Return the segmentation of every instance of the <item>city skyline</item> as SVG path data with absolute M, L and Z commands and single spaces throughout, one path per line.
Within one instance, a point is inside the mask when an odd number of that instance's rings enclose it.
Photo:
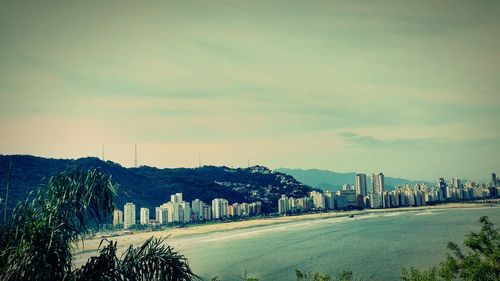
M 365 3 L 326 1 L 312 5 L 298 1 L 280 2 L 225 2 L 141 3 L 116 1 L 75 3 L 32 2 L 5 2 L 0 12 L 0 125 L 3 129 L 0 154 L 27 154 L 58 158 L 99 157 L 104 144 L 105 158 L 129 167 L 134 165 L 134 145 L 137 144 L 139 164 L 160 167 L 195 167 L 200 164 L 246 167 L 248 162 L 274 168 L 314 168 L 344 172 L 383 173 L 409 179 L 433 180 L 441 178 L 485 179 L 500 166 L 500 132 L 498 128 L 500 99 L 498 77 L 500 73 L 499 48 L 500 2 L 432 2 L 403 3 L 396 1 Z
M 410 207 L 414 207 L 439 204 L 463 202 L 475 200 L 494 200 L 498 198 L 500 189 L 496 175 L 492 172 L 490 185 L 468 182 L 462 185 L 458 178 L 453 178 L 449 184 L 442 178 L 437 179 L 437 184 L 433 186 L 421 184 L 398 186 L 391 190 L 385 190 L 384 177 L 383 173 L 372 175 L 370 194 L 366 194 L 366 174 L 355 174 L 356 185 L 346 184 L 340 189 L 335 192 L 325 189 L 321 191 L 312 189 L 307 196 L 297 198 L 283 194 L 277 200 L 277 214 L 284 215 L 291 213 L 305 213 L 312 211 L 350 210 Z M 144 226 L 149 224 L 162 225 L 169 223 L 192 223 L 227 219 L 233 217 L 247 217 L 260 215 L 262 203 L 260 201 L 229 204 L 227 199 L 214 197 L 209 205 L 197 198 L 190 202 L 183 200 L 183 193 L 170 194 L 170 201 L 166 202 L 155 208 L 155 220 L 150 220 L 150 211 L 148 207 L 140 207 L 140 224 Z M 129 202 L 124 205 L 124 211 L 117 210 L 113 211 L 113 226 L 129 228 L 135 225 L 137 221 L 135 204 Z

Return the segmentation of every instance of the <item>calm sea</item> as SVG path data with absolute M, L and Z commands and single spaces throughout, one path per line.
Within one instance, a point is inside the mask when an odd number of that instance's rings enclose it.
M 294 280 L 295 269 L 335 272 L 339 269 L 352 269 L 358 277 L 367 278 L 373 273 L 384 280 L 398 280 L 402 266 L 413 266 L 422 268 L 434 265 L 443 259 L 446 253 L 446 243 L 451 240 L 461 242 L 465 234 L 471 231 L 478 231 L 480 227 L 478 220 L 480 216 L 487 215 L 500 228 L 500 208 L 481 208 L 479 209 L 459 209 L 405 212 L 361 216 L 356 218 L 337 218 L 298 222 L 211 234 L 182 240 L 172 241 L 175 248 L 187 257 L 194 272 L 207 280 L 217 275 L 223 280 L 234 280 L 245 271 L 261 280 Z

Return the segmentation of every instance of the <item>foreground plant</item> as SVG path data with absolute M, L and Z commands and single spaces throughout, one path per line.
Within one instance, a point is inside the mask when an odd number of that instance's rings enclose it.
M 464 244 L 468 249 L 464 252 L 455 242 L 448 242 L 447 247 L 450 252 L 445 260 L 439 266 L 430 268 L 431 269 L 421 271 L 415 268 L 403 269 L 401 281 L 427 281 L 450 280 L 465 280 L 490 281 L 500 280 L 500 235 L 493 225 L 485 215 L 479 219 L 482 226 L 479 233 L 472 232 L 465 236 Z
M 190 280 L 198 278 L 191 270 L 186 259 L 164 243 L 164 239 L 151 238 L 138 248 L 130 247 L 119 260 L 116 255 L 116 243 L 108 241 L 106 246 L 100 249 L 99 256 L 90 258 L 80 269 L 73 270 L 73 245 L 87 234 L 91 228 L 107 220 L 113 211 L 116 191 L 110 177 L 95 169 L 88 171 L 71 171 L 51 178 L 46 186 L 38 191 L 34 199 L 21 202 L 14 210 L 11 219 L 4 225 L 0 225 L 0 280 L 128 280 Z
M 455 242 L 448 242 L 447 247 L 450 252 L 447 254 L 447 258 L 437 266 L 424 270 L 420 270 L 414 267 L 408 268 L 402 268 L 401 281 L 449 281 L 456 280 L 479 281 L 496 281 L 500 280 L 500 235 L 498 231 L 485 215 L 479 220 L 482 225 L 479 233 L 472 232 L 465 236 L 464 244 L 468 249 L 464 251 Z M 297 281 L 362 281 L 363 279 L 358 278 L 349 270 L 341 270 L 334 274 L 327 272 L 316 272 L 296 270 L 295 275 Z M 251 281 L 258 280 L 253 278 L 241 278 L 241 280 Z M 373 274 L 368 280 L 373 281 L 378 280 Z M 220 281 L 218 276 L 211 281 Z M 249 274 L 245 272 L 245 277 Z
M 173 248 L 164 244 L 165 238 L 158 239 L 151 237 L 138 247 L 130 246 L 119 259 L 116 254 L 116 242 L 106 240 L 108 244 L 100 249 L 99 256 L 90 258 L 86 264 L 79 269 L 75 270 L 74 275 L 75 280 L 190 280 L 198 278 L 191 272 L 186 258 L 173 250 Z

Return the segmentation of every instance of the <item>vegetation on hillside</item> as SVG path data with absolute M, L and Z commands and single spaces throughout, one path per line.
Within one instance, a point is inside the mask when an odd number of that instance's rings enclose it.
M 98 256 L 90 258 L 81 268 L 73 269 L 73 245 L 87 234 L 90 228 L 109 218 L 114 208 L 116 189 L 109 176 L 96 169 L 87 171 L 77 170 L 52 177 L 44 189 L 39 189 L 34 198 L 29 198 L 22 202 L 14 209 L 11 219 L 0 226 L 0 280 L 8 281 L 21 280 L 162 280 L 192 280 L 198 278 L 191 270 L 185 257 L 176 252 L 170 247 L 164 244 L 164 240 L 152 238 L 137 248 L 129 247 L 121 257 L 116 257 L 117 245 L 112 241 L 102 241 L 105 245 L 101 248 Z
M 179 192 L 183 193 L 184 201 L 189 201 L 198 198 L 209 204 L 213 198 L 225 198 L 231 203 L 236 203 L 262 201 L 262 212 L 267 213 L 277 211 L 277 200 L 283 194 L 294 197 L 306 196 L 312 188 L 297 181 L 293 177 L 280 173 L 274 173 L 263 167 L 237 168 L 206 166 L 198 168 L 176 168 L 162 169 L 144 166 L 136 168 L 127 168 L 110 161 L 105 162 L 95 157 L 83 158 L 74 160 L 60 159 L 49 159 L 40 157 L 20 155 L 0 155 L 0 194 L 5 194 L 6 184 L 5 180 L 10 162 L 12 165 L 12 175 L 9 196 L 9 209 L 12 210 L 18 202 L 24 200 L 31 190 L 38 187 L 44 178 L 56 175 L 66 170 L 75 168 L 88 169 L 95 167 L 99 167 L 101 171 L 113 177 L 114 182 L 121 186 L 116 195 L 116 205 L 121 208 L 127 202 L 133 202 L 138 206 L 152 209 L 170 200 L 170 195 Z

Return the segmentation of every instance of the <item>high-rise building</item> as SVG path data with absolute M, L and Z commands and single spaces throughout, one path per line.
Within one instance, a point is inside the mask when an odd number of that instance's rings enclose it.
M 228 206 L 228 216 L 230 217 L 239 216 L 238 209 L 239 209 L 239 205 L 238 203 L 234 203 L 234 204 Z
M 160 207 L 156 207 L 155 210 L 155 218 L 156 220 L 159 224 L 163 224 L 167 222 L 168 220 L 168 211 L 166 208 Z
M 172 223 L 173 222 L 178 222 L 179 220 L 178 218 L 179 214 L 178 209 L 179 203 L 177 203 L 167 202 L 158 207 L 161 209 L 166 211 L 165 212 L 157 215 L 162 216 L 162 220 L 164 214 L 165 216 L 164 222 Z M 175 212 L 175 210 L 177 207 L 177 212 Z
M 296 202 L 295 198 L 291 197 L 289 197 L 288 200 L 288 210 L 291 212 L 295 212 L 297 209 Z
M 182 204 L 185 203 L 182 198 L 184 198 L 183 197 L 182 193 L 177 193 L 173 195 L 171 195 L 171 201 L 161 205 L 168 210 L 168 222 L 180 222 L 184 221 L 184 211 Z
M 302 212 L 308 210 L 307 201 L 308 199 L 309 201 L 309 197 L 302 197 L 304 198 L 299 198 L 295 199 L 295 206 L 297 211 Z
M 453 178 L 452 180 L 452 184 L 453 188 L 461 188 L 461 183 L 459 178 Z
M 183 199 L 182 193 L 177 193 L 173 195 L 171 195 L 171 202 L 174 203 L 180 203 L 184 200 Z
M 220 198 L 216 198 L 212 200 L 212 208 L 213 218 L 216 219 L 220 219 L 224 217 L 227 217 L 228 202 L 226 199 Z
M 367 196 L 368 192 L 367 191 L 367 184 L 366 175 L 364 174 L 357 174 L 355 178 L 355 186 L 356 194 L 358 195 Z
M 204 202 L 199 199 L 194 199 L 191 204 L 192 212 L 194 213 L 197 220 L 202 220 L 203 218 L 203 207 L 205 204 Z
M 314 198 L 313 199 L 314 208 L 317 210 L 325 210 L 325 197 L 323 193 L 321 192 L 316 191 L 312 191 L 311 193 L 310 191 L 310 197 Z
M 379 173 L 377 174 L 373 173 L 372 175 L 371 182 L 372 182 L 371 193 L 382 194 L 384 191 L 384 177 L 383 173 Z
M 348 201 L 346 197 L 345 196 L 337 195 L 335 198 L 335 205 L 336 209 L 344 209 L 348 207 Z
M 144 208 L 144 207 L 140 209 L 140 224 L 145 225 L 149 224 L 150 212 L 149 208 Z
M 250 205 L 247 203 L 242 203 L 241 206 L 242 213 L 241 216 L 245 216 L 247 217 L 251 215 L 250 210 Z
M 370 199 L 370 207 L 373 208 L 383 208 L 383 197 L 382 193 L 371 193 L 370 196 L 369 201 Z
M 442 197 L 443 199 L 451 197 L 450 196 L 450 194 L 448 194 L 447 185 L 445 180 L 443 179 L 445 178 L 438 178 L 437 183 L 438 183 L 438 187 L 442 195 Z
M 123 223 L 123 212 L 119 210 L 114 210 L 113 215 L 113 225 L 115 226 L 124 224 Z
M 325 198 L 325 208 L 329 210 L 334 210 L 335 208 L 335 198 L 334 193 L 325 190 L 324 194 Z
M 492 173 L 492 185 L 493 187 L 497 187 L 497 178 L 496 173 Z
M 358 205 L 358 201 L 356 193 L 356 191 L 352 189 L 342 189 L 338 191 L 338 195 L 341 196 L 345 197 L 347 200 L 347 206 L 350 207 L 355 207 L 355 208 L 359 207 Z
M 173 218 L 172 216 L 172 222 L 180 222 L 182 221 L 184 216 L 181 204 L 182 203 L 178 202 L 173 203 L 171 202 Z
M 136 211 L 135 204 L 131 203 L 126 203 L 124 206 L 124 228 L 128 228 L 136 224 Z
M 178 222 L 179 220 L 179 203 L 167 202 L 160 206 L 160 208 L 168 210 L 167 211 L 167 222 L 171 223 L 174 222 Z
M 278 199 L 278 211 L 280 214 L 284 214 L 288 212 L 289 210 L 289 200 L 287 196 L 285 195 L 281 195 L 281 198 Z
M 191 221 L 191 215 L 192 211 L 189 202 L 182 202 L 180 205 L 180 209 L 181 215 L 180 219 L 182 222 L 187 223 Z
M 203 219 L 206 220 L 211 220 L 212 218 L 212 207 L 208 205 L 205 204 L 203 207 Z

